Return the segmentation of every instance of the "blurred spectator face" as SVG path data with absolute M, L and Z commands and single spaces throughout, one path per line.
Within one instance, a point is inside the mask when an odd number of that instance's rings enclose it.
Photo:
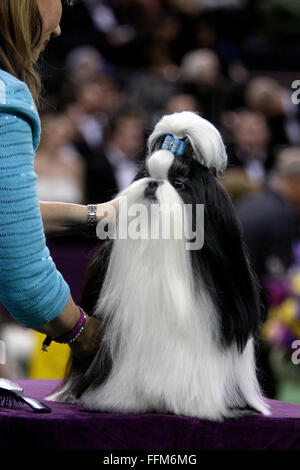
M 70 121 L 67 117 L 63 115 L 54 116 L 45 116 L 42 121 L 42 125 L 41 146 L 47 150 L 51 150 L 58 149 L 65 145 L 69 143 L 73 136 L 73 129 L 72 125 Z
M 259 113 L 246 111 L 237 114 L 233 128 L 233 138 L 236 145 L 241 148 L 252 151 L 254 150 L 263 148 L 267 144 L 269 137 L 269 133 L 266 121 L 263 115 Z
M 163 81 L 175 81 L 179 78 L 179 74 L 178 65 L 174 64 L 170 54 L 169 48 L 164 45 L 161 41 L 153 42 L 148 50 L 147 56 L 150 68 L 149 69 L 152 75 L 163 79 Z
M 100 83 L 96 81 L 91 81 L 93 82 L 88 82 L 84 83 L 79 87 L 78 94 L 78 102 L 82 107 L 85 113 L 90 114 L 94 114 L 102 110 L 103 102 L 105 99 L 103 89 Z
M 205 48 L 212 48 L 215 46 L 216 40 L 216 32 L 214 28 L 209 24 L 204 22 L 198 24 L 196 31 L 196 42 L 198 47 Z
M 300 210 L 300 147 L 289 147 L 281 151 L 280 151 L 276 158 L 275 171 L 275 179 L 279 180 L 281 186 L 284 185 L 285 193 L 290 201 L 299 212 Z
M 166 112 L 167 114 L 171 114 L 177 112 L 187 111 L 198 112 L 199 110 L 199 106 L 198 108 L 197 102 L 193 95 L 187 94 L 177 94 L 179 95 L 174 95 L 167 103 L 166 108 Z
M 104 61 L 100 53 L 94 48 L 90 46 L 82 46 L 72 50 L 69 54 L 66 59 L 66 67 L 68 78 L 75 83 L 81 83 L 92 80 L 98 77 L 102 72 L 104 68 Z
M 294 205 L 300 213 L 300 173 L 299 175 L 295 175 L 294 177 L 289 178 L 289 183 L 291 191 L 291 193 Z
M 122 94 L 117 86 L 109 79 L 101 79 L 100 83 L 102 90 L 102 109 L 103 111 L 108 113 L 112 111 L 116 108 L 119 107 L 122 103 L 123 98 Z
M 259 191 L 260 187 L 252 182 L 247 174 L 245 170 L 238 168 L 229 168 L 225 172 L 220 181 L 223 186 L 226 190 L 230 196 L 233 203 L 236 204 L 243 198 L 255 192 Z
M 158 24 L 157 30 L 155 32 L 155 39 L 161 42 L 169 43 L 173 41 L 177 38 L 180 31 L 180 25 L 179 21 L 175 18 L 171 16 L 166 16 L 161 19 Z
M 78 102 L 81 106 L 86 114 L 94 114 L 98 112 L 109 112 L 119 106 L 122 100 L 122 97 L 120 91 L 116 85 L 110 80 L 105 78 L 101 78 L 95 81 L 87 82 L 80 85 L 78 89 Z
M 176 7 L 178 10 L 184 14 L 191 15 L 193 16 L 199 13 L 201 6 L 200 2 L 197 0 L 172 0 L 172 5 Z
M 259 111 L 266 115 L 268 117 L 273 117 L 282 114 L 283 108 L 283 104 L 282 100 L 283 90 L 277 81 L 271 78 L 267 77 L 258 77 L 250 81 L 246 90 L 245 97 L 247 104 L 251 109 Z
M 113 133 L 110 139 L 111 143 L 118 146 L 122 152 L 123 152 L 130 158 L 134 158 L 136 154 L 140 152 L 144 144 L 144 122 L 142 118 L 136 117 L 127 116 L 123 116 L 119 118 Z
M 195 83 L 202 84 L 209 86 L 214 85 L 220 76 L 220 65 L 219 60 L 217 56 L 212 50 L 206 49 L 200 49 L 187 53 L 183 58 L 181 66 L 182 76 L 184 80 Z
M 272 182 L 275 183 L 275 188 L 279 189 L 279 190 L 299 214 L 300 216 L 300 173 L 298 174 L 292 175 L 284 177 L 276 175 L 273 178 Z

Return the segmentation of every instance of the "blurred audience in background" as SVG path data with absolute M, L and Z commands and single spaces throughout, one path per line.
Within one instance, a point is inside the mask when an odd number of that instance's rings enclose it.
M 139 160 L 145 157 L 145 140 L 162 114 L 190 110 L 198 113 L 218 127 L 226 144 L 229 160 L 228 168 L 220 180 L 236 207 L 249 257 L 260 284 L 265 319 L 258 355 L 265 390 L 268 396 L 300 402 L 300 368 L 291 363 L 291 341 L 300 335 L 300 310 L 295 298 L 300 299 L 299 256 L 300 154 L 300 107 L 292 101 L 292 82 L 300 78 L 298 70 L 300 51 L 294 44 L 300 30 L 300 9 L 296 2 L 244 0 L 87 0 L 77 3 L 73 8 L 65 7 L 61 26 L 63 34 L 49 45 L 40 64 L 44 85 L 44 99 L 42 111 L 42 137 L 35 164 L 40 199 L 92 203 L 107 201 L 131 182 L 135 175 Z M 5 374 L 13 376 L 29 374 L 32 348 L 25 329 L 24 338 L 14 352 L 10 352 Z M 85 265 L 84 249 L 94 243 L 81 237 L 68 255 L 69 244 L 59 246 L 59 241 L 51 243 L 51 254 L 64 275 L 76 251 L 80 266 Z M 0 339 L 5 336 L 10 349 L 12 321 L 0 310 Z M 73 269 L 69 283 L 74 290 L 79 286 L 83 268 Z M 289 382 L 291 375 L 298 388 L 291 395 L 282 384 Z M 278 373 L 278 362 L 289 374 Z
M 258 192 L 261 190 L 260 184 L 256 184 L 252 182 L 245 170 L 242 166 L 237 166 L 232 168 L 228 168 L 226 172 L 221 176 L 220 180 L 222 184 L 230 196 L 233 203 L 236 206 L 246 197 Z
M 115 196 L 117 192 L 128 186 L 133 180 L 137 172 L 137 160 L 142 157 L 145 145 L 145 120 L 143 110 L 134 107 L 127 106 L 118 109 L 109 117 L 104 129 L 103 140 L 98 152 L 93 158 L 88 161 L 87 168 L 87 197 L 89 201 L 104 202 Z
M 189 111 L 195 112 L 203 116 L 203 112 L 195 96 L 191 94 L 178 93 L 173 95 L 166 103 L 164 110 L 164 114 L 171 114 L 176 112 Z
M 275 151 L 281 145 L 300 145 L 300 118 L 299 107 L 292 102 L 291 95 L 291 91 L 282 86 L 277 80 L 271 77 L 262 76 L 251 79 L 246 87 L 245 96 L 246 102 L 250 109 L 259 111 L 265 115 L 271 132 L 271 141 L 272 147 Z
M 245 109 L 230 114 L 231 120 L 230 128 L 231 134 L 230 141 L 227 142 L 227 150 L 229 158 L 229 163 L 228 168 L 234 167 L 236 168 L 241 167 L 246 173 L 253 184 L 263 186 L 266 180 L 268 170 L 272 167 L 272 156 L 269 147 L 270 132 L 264 115 L 258 112 Z
M 242 199 L 237 206 L 237 212 L 242 225 L 244 239 L 249 250 L 250 260 L 263 287 L 265 277 L 278 272 L 283 273 L 292 263 L 293 245 L 297 240 L 299 233 L 300 207 L 300 147 L 289 147 L 280 151 L 278 155 L 267 185 L 260 192 Z
M 72 143 L 74 136 L 74 129 L 71 121 L 66 115 L 60 114 L 45 114 L 42 119 L 42 131 L 40 143 L 36 156 L 35 163 L 35 171 L 38 175 L 37 182 L 38 195 L 40 200 L 68 202 L 81 204 L 85 202 L 86 179 L 85 162 Z
M 94 47 L 87 45 L 83 45 L 72 50 L 67 56 L 65 62 L 65 78 L 66 84 L 71 84 L 78 85 L 98 78 L 105 73 L 106 67 L 105 61 L 99 51 Z M 67 92 L 66 88 L 64 91 Z
M 263 308 L 263 318 L 268 321 L 268 317 L 272 306 L 272 296 L 274 279 L 278 283 L 278 277 L 287 278 L 290 269 L 296 261 L 294 257 L 294 249 L 299 241 L 300 213 L 300 148 L 288 147 L 277 155 L 274 168 L 268 181 L 268 185 L 260 192 L 244 198 L 237 204 L 237 213 L 242 225 L 243 237 L 249 253 L 250 262 L 256 274 L 261 287 L 261 301 Z M 261 382 L 267 395 L 275 397 L 277 393 L 275 373 L 269 362 L 271 351 L 270 344 L 262 340 L 258 353 L 259 364 L 264 371 Z M 289 282 L 294 283 L 294 278 Z M 300 289 L 297 294 L 299 299 Z
M 196 97 L 198 102 L 201 104 L 205 117 L 209 120 L 215 123 L 216 126 L 220 127 L 222 113 L 227 109 L 230 101 L 230 94 L 234 84 L 226 77 L 222 74 L 221 65 L 218 56 L 213 50 L 207 49 L 198 49 L 186 53 L 183 58 L 181 64 L 181 77 L 183 89 Z

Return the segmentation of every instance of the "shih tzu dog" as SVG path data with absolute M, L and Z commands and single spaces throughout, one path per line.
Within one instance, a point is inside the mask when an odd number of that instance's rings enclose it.
M 78 403 L 88 409 L 106 412 L 137 413 L 156 412 L 190 416 L 219 421 L 227 417 L 238 417 L 247 410 L 255 410 L 263 414 L 269 414 L 257 381 L 254 348 L 254 339 L 260 326 L 260 309 L 258 289 L 245 252 L 239 226 L 231 200 L 217 179 L 228 165 L 226 151 L 220 134 L 211 123 L 192 112 L 182 112 L 164 116 L 157 124 L 148 141 L 148 153 L 133 183 L 120 194 L 120 201 L 126 201 L 127 217 L 123 221 L 127 229 L 132 219 L 131 207 L 143 207 L 145 211 L 138 225 L 143 237 L 115 236 L 122 216 L 120 209 L 117 216 L 114 235 L 102 243 L 89 265 L 81 305 L 88 312 L 100 320 L 102 333 L 98 351 L 91 365 L 86 368 L 73 356 L 65 382 L 50 398 L 59 401 Z M 172 230 L 178 228 L 181 212 L 185 227 L 191 227 L 183 236 L 175 236 Z M 167 217 L 170 236 L 161 236 L 159 226 Z M 202 217 L 197 216 L 197 206 L 203 207 Z M 146 214 L 152 217 L 145 224 Z M 152 233 L 160 234 L 151 238 Z

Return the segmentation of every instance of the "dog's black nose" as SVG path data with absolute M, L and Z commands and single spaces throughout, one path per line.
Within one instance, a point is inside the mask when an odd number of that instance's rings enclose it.
M 157 189 L 159 185 L 159 182 L 155 181 L 150 181 L 147 186 L 144 192 L 144 194 L 145 198 L 156 199 L 155 194 Z

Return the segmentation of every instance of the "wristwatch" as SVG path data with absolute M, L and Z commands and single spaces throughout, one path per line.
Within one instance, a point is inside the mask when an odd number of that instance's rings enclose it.
M 95 204 L 89 204 L 87 205 L 88 209 L 88 212 L 87 229 L 84 233 L 85 236 L 90 237 L 95 237 L 96 235 L 97 218 L 96 220 L 97 205 Z

